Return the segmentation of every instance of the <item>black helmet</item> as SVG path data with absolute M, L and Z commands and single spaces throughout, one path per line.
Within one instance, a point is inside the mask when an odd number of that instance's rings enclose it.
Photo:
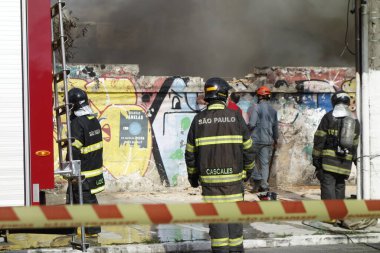
M 339 91 L 335 93 L 334 93 L 332 97 L 331 98 L 331 102 L 333 106 L 338 105 L 336 104 L 341 104 L 350 105 L 350 96 L 346 93 L 343 91 Z
M 73 111 L 75 111 L 83 107 L 84 106 L 89 105 L 88 100 L 88 98 L 86 92 L 78 88 L 73 88 L 68 91 L 68 102 L 73 105 Z
M 205 95 L 204 99 L 206 102 L 210 102 L 214 100 L 218 100 L 221 101 L 226 102 L 228 97 L 228 90 L 232 88 L 224 79 L 216 77 L 215 77 L 208 79 L 205 83 L 204 89 Z

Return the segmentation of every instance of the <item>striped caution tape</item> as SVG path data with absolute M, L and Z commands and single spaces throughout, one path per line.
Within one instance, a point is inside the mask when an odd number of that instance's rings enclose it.
M 128 204 L 106 205 L 75 205 L 16 207 L 0 207 L 0 229 L 31 228 L 77 227 L 82 225 L 88 226 L 143 224 L 193 223 L 213 223 L 254 222 L 259 221 L 263 222 L 285 220 L 323 220 L 357 218 L 380 218 L 380 200 L 327 200 L 321 201 L 309 200 L 307 201 L 271 201 L 224 203 L 197 203 L 163 204 Z

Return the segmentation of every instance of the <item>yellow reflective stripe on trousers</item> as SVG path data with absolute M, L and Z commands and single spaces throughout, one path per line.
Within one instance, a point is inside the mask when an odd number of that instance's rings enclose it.
M 82 154 L 86 154 L 92 152 L 93 152 L 102 148 L 103 148 L 103 143 L 101 140 L 100 142 L 87 146 L 82 148 L 81 152 Z
M 225 135 L 223 136 L 215 136 L 198 138 L 195 140 L 196 146 L 214 145 L 219 144 L 229 144 L 234 143 L 241 144 L 242 142 L 242 136 L 240 135 Z
M 322 155 L 325 156 L 340 158 L 348 161 L 352 161 L 352 154 L 348 154 L 345 156 L 337 156 L 334 150 L 327 149 L 322 151 Z
M 211 247 L 221 247 L 228 246 L 229 238 L 219 238 L 215 239 L 211 238 Z
M 321 130 L 317 130 L 315 133 L 316 136 L 324 137 L 327 133 L 325 131 Z
M 244 170 L 249 170 L 253 169 L 255 165 L 255 161 L 254 161 L 249 164 L 244 165 Z
M 186 147 L 186 151 L 193 153 L 195 151 L 195 147 L 192 145 L 188 143 L 187 143 Z
M 323 169 L 327 171 L 332 172 L 339 174 L 347 175 L 349 176 L 351 171 L 347 169 L 342 168 L 335 166 L 324 164 L 323 165 L 322 164 L 323 168 Z
M 210 110 L 221 109 L 225 109 L 225 106 L 221 104 L 213 104 L 207 107 L 209 108 L 206 109 Z
M 98 168 L 100 169 L 97 169 L 89 171 L 82 171 L 81 174 L 82 175 L 86 177 L 87 178 L 89 178 L 97 176 L 102 174 L 103 172 L 102 168 Z
M 218 183 L 233 182 L 238 181 L 242 179 L 242 173 L 240 173 L 238 174 L 220 175 L 219 175 L 201 176 L 201 182 L 208 183 Z
M 188 174 L 196 174 L 198 170 L 195 168 L 191 167 L 187 167 L 187 170 Z
M 229 239 L 229 245 L 230 247 L 237 246 L 241 245 L 243 242 L 243 236 L 242 236 L 238 238 L 235 238 Z
M 243 201 L 243 195 L 242 193 L 238 193 L 238 194 L 225 195 L 213 196 L 203 196 L 203 200 L 206 202 L 211 202 L 215 203 L 224 202 L 232 202 Z
M 104 190 L 105 190 L 105 186 L 104 185 L 102 186 L 91 190 L 91 194 L 95 194 L 100 192 Z
M 72 146 L 78 149 L 80 149 L 84 146 L 83 145 L 79 140 L 75 139 L 75 140 L 72 144 Z
M 247 141 L 243 142 L 243 148 L 244 150 L 247 149 L 251 148 L 253 143 L 252 140 L 253 139 L 248 139 Z

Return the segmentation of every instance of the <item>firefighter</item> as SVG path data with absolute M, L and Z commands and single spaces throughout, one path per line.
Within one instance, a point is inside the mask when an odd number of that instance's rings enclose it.
M 71 133 L 72 138 L 74 139 L 72 143 L 72 160 L 81 160 L 81 175 L 83 179 L 82 183 L 83 203 L 88 204 L 98 204 L 96 194 L 105 189 L 105 183 L 103 175 L 103 147 L 102 130 L 98 120 L 89 105 L 86 92 L 78 88 L 71 88 L 68 93 L 68 100 L 72 107 L 70 119 Z M 87 236 L 95 236 L 102 231 L 100 227 L 86 227 L 85 231 Z M 78 183 L 74 181 L 73 184 L 73 202 L 78 205 L 79 199 Z M 67 198 L 67 202 L 69 202 L 69 198 Z
M 243 201 L 243 180 L 245 180 L 245 174 L 250 177 L 254 165 L 253 146 L 246 123 L 239 112 L 226 108 L 226 103 L 228 96 L 228 91 L 231 87 L 226 81 L 220 78 L 210 78 L 205 83 L 204 89 L 205 93 L 205 99 L 208 104 L 207 109 L 197 114 L 194 118 L 188 133 L 185 156 L 189 181 L 192 187 L 198 187 L 200 182 L 202 189 L 202 194 L 204 202 L 230 202 Z M 211 246 L 213 252 L 243 252 L 243 224 L 209 224 L 210 229 L 209 234 L 211 238 Z
M 321 194 L 321 199 L 345 199 L 345 180 L 349 177 L 353 161 L 356 165 L 356 158 L 360 129 L 358 120 L 354 119 L 353 115 L 349 109 L 350 101 L 350 96 L 342 91 L 340 91 L 333 94 L 331 101 L 334 109 L 324 115 L 314 135 L 314 145 L 312 157 L 314 165 L 316 169 L 315 174 L 320 182 Z
M 256 93 L 258 100 L 258 102 L 254 104 L 248 109 L 249 123 L 248 122 L 249 127 L 255 147 L 256 165 L 253 172 L 253 192 L 264 192 L 269 191 L 269 185 L 268 181 L 269 177 L 269 168 L 274 151 L 277 145 L 278 135 L 278 125 L 277 112 L 269 103 L 271 95 L 271 91 L 267 86 L 262 86 L 257 89 Z

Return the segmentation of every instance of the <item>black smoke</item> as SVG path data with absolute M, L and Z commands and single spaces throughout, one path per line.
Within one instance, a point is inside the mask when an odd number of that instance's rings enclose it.
M 75 41 L 75 56 L 71 63 L 137 64 L 139 64 L 141 75 L 175 75 L 241 77 L 250 72 L 253 67 L 274 66 L 354 66 L 355 59 L 347 50 L 341 55 L 345 44 L 346 18 L 348 0 L 66 0 L 67 7 L 81 22 L 89 25 L 86 36 Z M 354 51 L 354 15 L 349 15 L 349 46 Z

